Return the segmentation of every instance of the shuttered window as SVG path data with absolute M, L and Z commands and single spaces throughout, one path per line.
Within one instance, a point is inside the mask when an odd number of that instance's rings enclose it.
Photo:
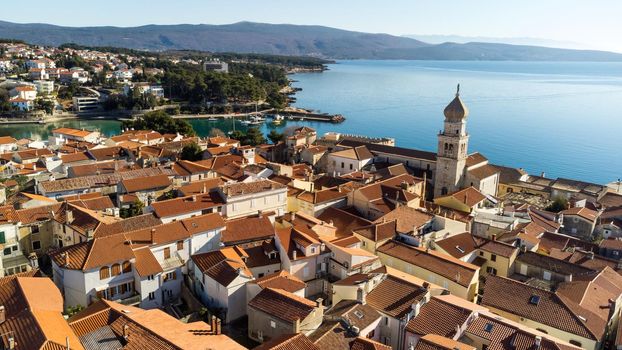
M 107 266 L 100 268 L 100 280 L 106 279 L 110 277 L 110 271 L 108 267 Z
M 111 270 L 111 275 L 114 276 L 120 275 L 121 271 L 121 265 L 119 264 L 113 264 Z

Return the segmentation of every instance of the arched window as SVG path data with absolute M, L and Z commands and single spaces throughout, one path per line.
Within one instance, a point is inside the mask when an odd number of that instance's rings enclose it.
M 441 195 L 447 195 L 448 191 L 449 190 L 445 187 L 444 186 L 441 190 Z
M 444 150 L 447 151 L 448 149 L 448 145 L 446 142 L 444 145 Z
M 110 277 L 110 271 L 108 267 L 109 266 L 105 266 L 100 269 L 100 280 L 106 279 Z
M 123 268 L 123 273 L 128 273 L 132 271 L 131 265 L 129 261 L 125 261 L 122 266 Z
M 111 274 L 112 276 L 116 276 L 120 274 L 121 272 L 121 265 L 119 264 L 113 264 L 111 268 Z

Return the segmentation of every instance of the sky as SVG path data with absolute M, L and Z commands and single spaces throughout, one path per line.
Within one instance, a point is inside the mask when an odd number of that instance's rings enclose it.
M 365 32 L 394 34 L 449 35 L 515 38 L 538 38 L 577 43 L 584 47 L 622 52 L 622 20 L 622 1 L 618 0 L 402 0 L 369 0 L 219 0 L 122 0 L 93 1 L 59 0 L 51 7 L 49 1 L 30 0 L 26 10 L 22 1 L 3 1 L 0 20 L 22 23 L 46 23 L 69 26 L 103 26 L 107 25 L 127 27 L 149 24 L 225 24 L 243 21 L 320 25 Z M 37 8 L 46 10 L 32 11 Z

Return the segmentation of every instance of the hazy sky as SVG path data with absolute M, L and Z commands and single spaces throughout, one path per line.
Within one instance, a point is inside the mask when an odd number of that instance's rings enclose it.
M 221 0 L 217 1 L 185 0 L 125 0 L 89 1 L 63 0 L 52 3 L 48 1 L 30 0 L 27 6 L 21 1 L 3 1 L 0 20 L 24 23 L 37 22 L 71 26 L 105 25 L 124 26 L 189 23 L 226 24 L 245 20 L 272 23 L 315 24 L 367 32 L 380 32 L 398 35 L 407 34 L 433 34 L 500 37 L 530 37 L 582 43 L 594 48 L 622 51 L 622 0 L 396 0 L 382 1 L 360 0 Z

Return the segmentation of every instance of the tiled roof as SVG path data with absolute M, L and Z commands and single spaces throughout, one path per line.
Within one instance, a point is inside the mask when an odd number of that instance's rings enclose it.
M 122 180 L 121 182 L 123 186 L 128 193 L 143 191 L 163 189 L 171 185 L 171 181 L 167 175 L 160 174 L 162 175 L 157 175 L 145 177 L 139 177 L 131 179 Z
M 287 188 L 287 186 L 268 180 L 259 180 L 254 182 L 244 183 L 237 183 L 227 184 L 222 187 L 222 192 L 229 198 L 237 196 L 263 192 L 268 191 L 274 190 L 283 189 Z
M 97 238 L 109 235 L 127 232 L 161 225 L 162 221 L 151 213 L 148 213 L 118 221 L 113 223 L 99 225 L 94 232 L 94 237 Z
M 453 339 L 434 334 L 428 334 L 421 337 L 414 350 L 476 350 L 477 348 L 457 341 Z
M 420 335 L 433 334 L 439 335 L 445 337 L 452 338 L 456 332 L 456 326 L 464 324 L 465 322 L 473 312 L 473 308 L 480 310 L 485 309 L 473 303 L 471 307 L 466 307 L 460 304 L 452 302 L 458 297 L 452 296 L 450 298 L 432 297 L 429 302 L 422 306 L 418 315 L 410 320 L 406 326 L 406 330 L 412 333 Z
M 293 293 L 302 289 L 306 288 L 306 283 L 284 270 L 279 271 L 274 273 L 260 278 L 250 282 L 249 283 L 257 284 L 259 286 L 263 289 L 268 288 L 272 288 L 281 289 Z
M 226 228 L 223 233 L 222 231 L 221 240 L 224 244 L 229 245 L 237 244 L 249 241 L 254 241 L 267 239 L 274 236 L 275 232 L 273 225 L 268 216 L 262 216 L 258 217 L 251 217 L 229 220 L 226 223 Z
M 385 279 L 376 286 L 372 291 L 367 294 L 366 299 L 367 303 L 375 309 L 392 317 L 400 319 L 406 315 L 411 309 L 412 305 L 418 303 L 424 298 L 427 293 L 426 289 L 422 287 L 403 280 L 394 276 L 388 275 Z
M 81 334 L 81 340 L 85 336 L 99 331 L 103 327 L 109 327 L 116 337 L 123 340 L 124 348 L 129 350 L 148 349 L 202 349 L 207 343 L 211 347 L 221 350 L 236 350 L 245 348 L 223 334 L 214 334 L 210 326 L 202 321 L 188 323 L 184 323 L 158 309 L 146 310 L 105 300 L 101 300 L 73 316 L 68 320 L 71 327 L 76 333 Z M 123 335 L 125 326 L 131 335 L 124 339 Z
M 576 276 L 593 272 L 594 270 L 572 263 L 549 256 L 528 251 L 517 256 L 516 260 L 522 263 L 533 266 L 560 274 Z
M 219 177 L 213 178 L 197 181 L 192 182 L 186 185 L 179 187 L 178 190 L 183 196 L 188 196 L 194 194 L 200 194 L 209 192 L 214 189 L 224 184 L 224 181 Z
M 470 207 L 473 207 L 479 203 L 486 199 L 486 196 L 476 189 L 471 186 L 453 193 L 446 197 L 451 197 L 460 202 Z
M 216 192 L 208 192 L 208 193 L 176 198 L 167 200 L 159 201 L 152 203 L 151 206 L 154 210 L 155 214 L 160 218 L 174 216 L 196 211 L 201 211 L 224 205 L 225 203 L 221 196 Z
M 243 276 L 247 278 L 252 278 L 252 274 L 234 248 L 226 247 L 216 251 L 192 255 L 192 260 L 200 270 L 223 286 L 228 286 L 239 276 Z
M 288 292 L 279 289 L 265 288 L 257 296 L 248 302 L 248 306 L 285 321 L 290 322 L 296 322 L 296 320 L 303 320 L 318 308 L 317 303 Z
M 339 146 L 351 147 L 355 147 L 364 145 L 374 154 L 378 154 L 380 153 L 401 156 L 429 161 L 436 161 L 437 156 L 436 152 L 431 152 L 413 149 L 391 146 L 370 143 L 366 143 L 352 140 L 346 140 L 339 142 Z
M 103 211 L 107 209 L 114 208 L 116 207 L 112 201 L 109 196 L 100 196 L 100 197 L 84 199 L 78 199 L 69 201 L 70 204 L 87 209 L 95 211 Z
M 499 173 L 498 169 L 495 166 L 487 164 L 485 165 L 479 166 L 475 168 L 468 170 L 469 174 L 473 176 L 478 179 L 482 180 L 492 176 Z
M 269 340 L 254 348 L 253 350 L 320 350 L 320 347 L 313 343 L 307 336 L 302 333 L 296 334 L 287 334 L 281 335 Z
M 148 247 L 134 250 L 135 262 L 134 266 L 139 276 L 144 277 L 157 274 L 163 272 L 162 268 L 160 264 L 155 257 L 152 252 Z
M 482 302 L 482 306 L 491 307 L 497 309 L 574 334 L 591 339 L 600 340 L 605 328 L 606 320 L 604 322 L 600 317 L 576 304 L 569 299 L 555 293 L 536 288 L 520 282 L 497 276 L 489 276 L 486 281 Z
M 357 160 L 361 160 L 372 159 L 373 156 L 366 146 L 358 146 L 335 152 L 329 154 L 332 156 L 350 159 Z
M 412 232 L 414 228 L 418 228 L 426 224 L 434 218 L 432 214 L 413 208 L 405 206 L 399 206 L 389 212 L 377 220 L 375 222 L 380 222 L 396 220 L 397 222 L 397 231 L 401 233 L 408 233 Z
M 373 241 L 378 242 L 393 238 L 396 234 L 397 220 L 391 220 L 391 221 L 376 223 L 356 229 L 353 232 Z
M 434 241 L 434 245 L 440 247 L 447 253 L 454 257 L 459 259 L 469 254 L 477 249 L 478 245 L 473 235 L 469 232 L 465 232 L 440 240 Z
M 63 298 L 60 292 L 51 279 L 44 277 L 23 277 L 17 275 L 0 278 L 0 303 L 5 309 L 5 321 L 0 324 L 0 346 L 9 349 L 8 335 L 12 335 L 16 345 L 16 349 L 64 349 L 68 339 L 72 345 L 72 349 L 84 349 L 76 336 L 62 316 L 63 308 Z
M 391 346 L 383 344 L 368 338 L 360 337 L 360 336 L 352 341 L 351 345 L 350 350 L 392 350 Z
M 478 152 L 474 152 L 476 153 L 469 154 L 466 159 L 466 166 L 469 167 L 488 161 L 488 159 L 480 153 Z
M 584 207 L 577 207 L 573 208 L 567 209 L 561 212 L 561 214 L 566 215 L 576 215 L 593 222 L 598 218 L 598 212 L 595 211 Z
M 474 275 L 478 272 L 479 267 L 469 263 L 464 262 L 449 255 L 433 251 L 406 245 L 397 241 L 391 240 L 378 248 L 378 252 L 396 258 L 437 274 L 457 283 L 462 286 L 468 287 L 473 279 Z
M 325 222 L 332 223 L 337 229 L 337 236 L 351 235 L 353 230 L 361 227 L 368 226 L 373 223 L 361 217 L 344 210 L 332 207 L 327 207 L 317 218 Z

